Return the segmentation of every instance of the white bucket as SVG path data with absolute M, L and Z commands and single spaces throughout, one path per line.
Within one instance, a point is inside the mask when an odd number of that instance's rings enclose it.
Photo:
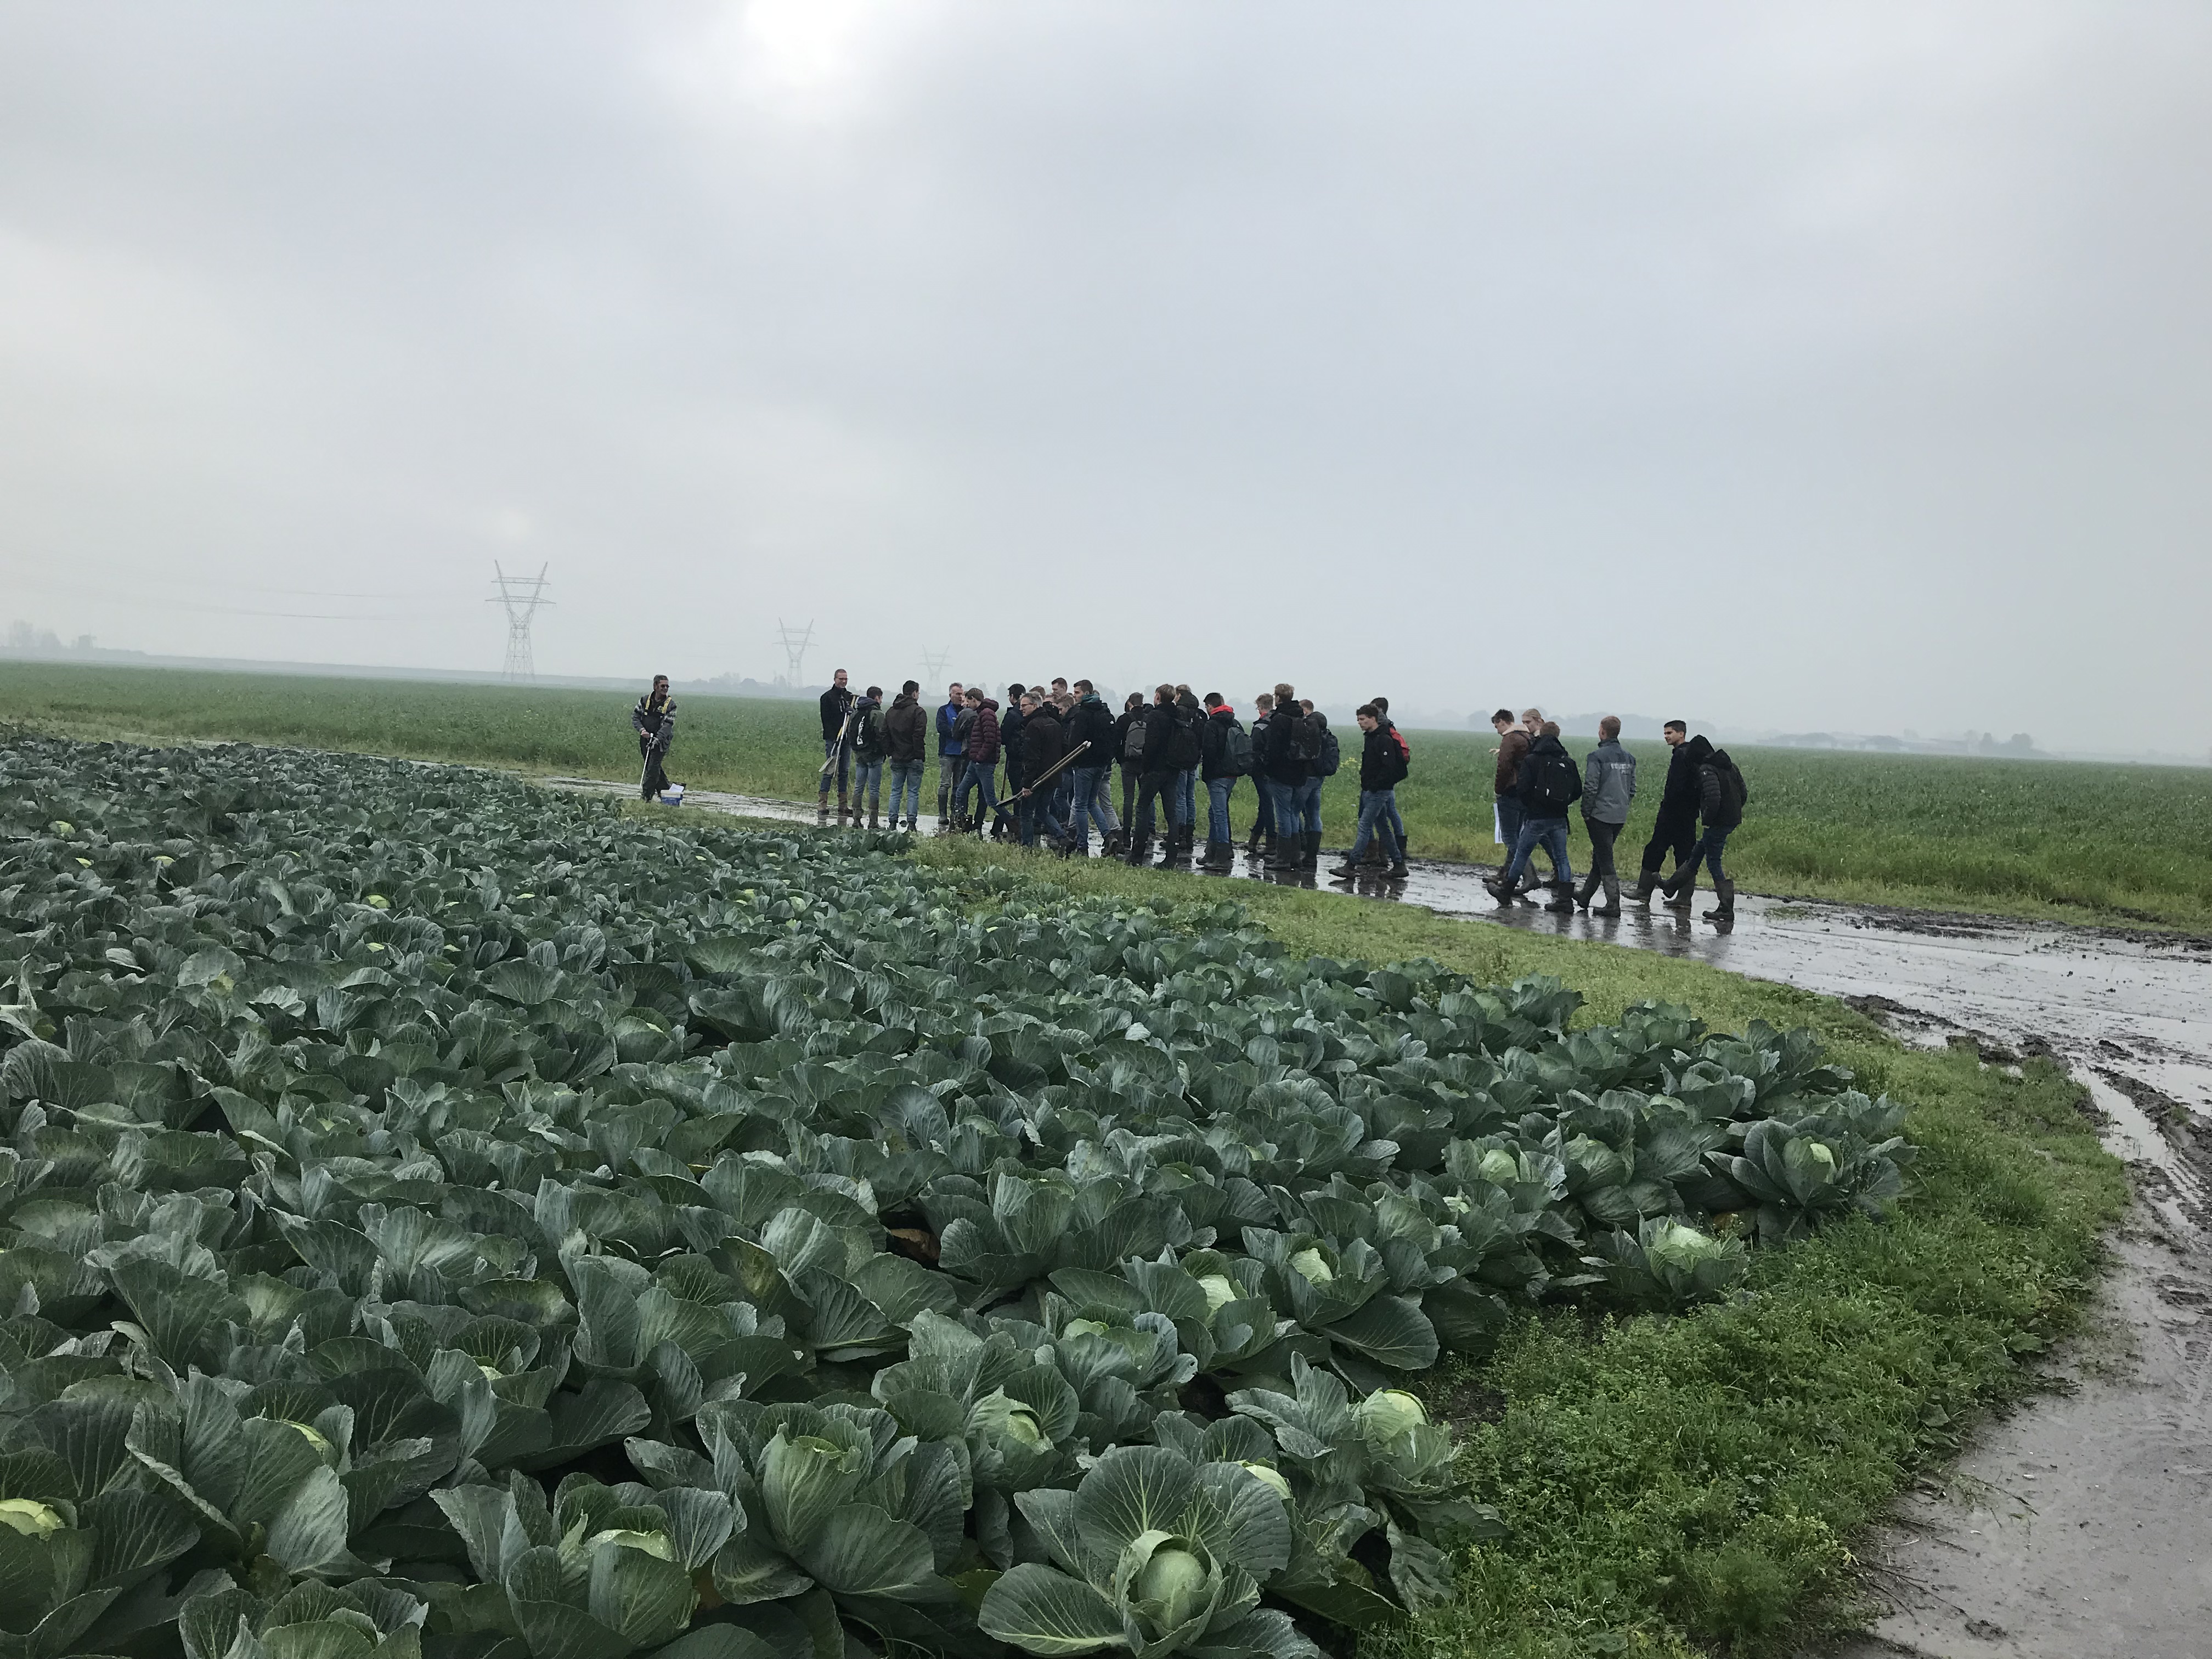
M 672 782 L 659 793 L 659 799 L 662 804 L 672 806 L 680 806 L 684 798 L 684 786 Z

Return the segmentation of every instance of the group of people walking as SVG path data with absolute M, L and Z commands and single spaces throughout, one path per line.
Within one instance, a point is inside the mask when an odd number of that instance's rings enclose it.
M 1552 867 L 1550 909 L 1564 912 L 1581 907 L 1603 917 L 1620 915 L 1621 896 L 1614 848 L 1637 789 L 1637 760 L 1620 744 L 1620 720 L 1608 715 L 1600 721 L 1599 742 L 1578 770 L 1562 744 L 1559 726 L 1531 708 L 1516 721 L 1510 710 L 1501 708 L 1492 718 L 1499 738 L 1494 787 L 1498 842 L 1510 849 L 1507 866 L 1485 886 L 1503 904 L 1538 885 L 1533 856 L 1541 849 Z M 1712 878 L 1717 899 L 1707 921 L 1732 922 L 1735 890 L 1723 869 L 1722 856 L 1729 835 L 1741 824 L 1749 793 L 1731 757 L 1702 736 L 1691 737 L 1684 721 L 1669 720 L 1662 730 L 1671 753 L 1654 830 L 1644 850 L 1632 901 L 1647 907 L 1655 890 L 1670 908 L 1690 911 L 1701 862 Z M 1578 800 L 1592 851 L 1592 866 L 1577 891 L 1569 858 L 1567 812 Z M 1660 873 L 1671 850 L 1676 861 L 1673 873 L 1662 880 Z M 1601 888 L 1605 902 L 1592 906 Z
M 1322 783 L 1345 763 L 1341 742 L 1324 714 L 1285 683 L 1256 696 L 1249 728 L 1222 695 L 1164 683 L 1112 709 L 1088 679 L 1008 686 L 1005 700 L 955 681 L 933 709 L 910 679 L 887 702 L 879 686 L 855 691 L 842 668 L 819 701 L 823 749 L 817 817 L 844 825 L 917 829 L 931 745 L 939 761 L 935 802 L 940 834 L 988 834 L 1087 857 L 1095 828 L 1101 854 L 1142 864 L 1158 842 L 1164 869 L 1193 862 L 1200 790 L 1206 799 L 1206 847 L 1197 867 L 1227 872 L 1237 849 L 1231 814 L 1237 784 L 1249 779 L 1255 799 L 1245 851 L 1273 872 L 1315 872 L 1322 860 Z M 1617 717 L 1601 721 L 1599 743 L 1577 766 L 1539 709 L 1494 714 L 1496 836 L 1509 858 L 1488 890 L 1503 904 L 1549 884 L 1551 910 L 1620 915 L 1623 902 L 1614 848 L 1637 790 L 1637 759 L 1621 745 Z M 1672 753 L 1656 817 L 1629 902 L 1646 906 L 1656 890 L 1672 908 L 1692 909 L 1698 868 L 1708 871 L 1717 896 L 1708 921 L 1733 920 L 1735 890 L 1721 863 L 1728 836 L 1741 822 L 1748 790 L 1729 754 L 1671 720 L 1662 732 Z M 1411 771 L 1412 745 L 1389 719 L 1388 698 L 1376 697 L 1358 708 L 1359 806 L 1355 840 L 1331 878 L 1407 879 L 1406 834 L 1395 790 Z M 632 712 L 644 764 L 640 787 L 648 799 L 667 786 L 659 763 L 673 737 L 676 709 L 663 676 Z M 1592 866 L 1577 889 L 1569 858 L 1568 813 L 1578 805 L 1592 848 Z M 1534 860 L 1540 852 L 1551 867 L 1549 884 L 1540 884 Z M 1118 813 L 1111 788 L 1115 767 L 1121 773 Z

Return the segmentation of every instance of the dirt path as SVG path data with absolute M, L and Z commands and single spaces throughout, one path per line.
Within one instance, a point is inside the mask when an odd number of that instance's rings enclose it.
M 1991 1064 L 2046 1054 L 2084 1080 L 2105 1118 L 2106 1143 L 2134 1169 L 2140 1201 L 2114 1244 L 2118 1270 L 2101 1290 L 2088 1334 L 2052 1364 L 2057 1391 L 1987 1429 L 1942 1480 L 1906 1495 L 1894 1520 L 1863 1553 L 1873 1615 L 1868 1633 L 1828 1652 L 1837 1659 L 1917 1656 L 1984 1659 L 2212 1659 L 2212 940 L 2100 932 L 2045 924 L 1744 896 L 1728 929 L 1655 907 L 1609 920 L 1496 904 L 1480 885 L 1482 870 L 1430 863 L 1401 884 L 1364 879 L 1340 890 L 1552 934 L 1657 951 L 1848 1000 L 1912 1042 L 1972 1041 Z M 709 794 L 688 805 L 808 823 L 814 815 L 789 803 Z M 1274 879 L 1239 856 L 1233 878 Z

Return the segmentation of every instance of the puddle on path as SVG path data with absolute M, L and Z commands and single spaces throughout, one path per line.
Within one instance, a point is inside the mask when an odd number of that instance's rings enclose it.
M 1972 1041 L 1992 1064 L 2043 1054 L 2065 1064 L 2090 1090 L 2111 1148 L 2134 1167 L 2142 1202 L 2114 1246 L 2120 1268 L 2102 1291 L 2093 1334 L 2054 1368 L 2071 1388 L 1990 1427 L 1947 1473 L 1908 1498 L 1868 1553 L 1869 1591 L 1884 1613 L 1838 1659 L 1900 1654 L 2008 1659 L 2212 1659 L 2212 940 L 2112 933 L 2043 923 L 1741 896 L 1731 928 L 1703 921 L 1704 893 L 1690 919 L 1659 904 L 1610 919 L 1549 914 L 1533 903 L 1497 906 L 1476 867 L 1419 863 L 1405 883 L 1295 881 L 1559 937 L 1650 950 L 1850 1000 L 1911 1042 Z M 698 792 L 686 805 L 811 824 L 816 815 L 793 803 Z M 1279 881 L 1239 854 L 1230 878 Z M 586 780 L 555 779 L 559 787 L 620 789 Z

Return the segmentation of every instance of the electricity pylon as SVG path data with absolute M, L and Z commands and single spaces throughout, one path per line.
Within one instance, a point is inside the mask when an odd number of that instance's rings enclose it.
M 945 683 L 945 674 L 953 654 L 950 651 L 936 653 L 925 650 L 922 654 L 923 673 L 923 684 L 926 688 L 933 688 Z
M 796 688 L 803 684 L 802 673 L 803 658 L 811 643 L 814 623 L 811 620 L 803 630 L 792 628 L 779 620 L 778 625 L 781 641 L 787 654 L 787 674 L 778 682 L 784 686 Z
M 533 617 L 538 609 L 554 603 L 545 597 L 547 566 L 543 565 L 537 577 L 507 577 L 498 562 L 495 561 L 496 594 L 488 602 L 504 605 L 508 624 L 503 677 L 510 680 L 534 679 L 534 665 L 531 631 Z

